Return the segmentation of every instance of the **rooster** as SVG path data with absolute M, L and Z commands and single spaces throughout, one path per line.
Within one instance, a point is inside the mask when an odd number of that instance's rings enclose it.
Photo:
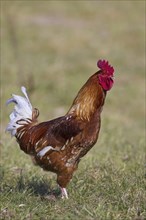
M 53 172 L 57 174 L 57 182 L 61 191 L 62 198 L 68 198 L 68 194 L 66 188 L 72 177 L 75 170 L 76 170 L 81 159 L 93 146 L 97 141 L 100 129 L 101 117 L 100 117 L 104 103 L 107 91 L 111 89 L 114 83 L 114 68 L 109 65 L 108 61 L 100 60 L 97 63 L 99 70 L 91 76 L 79 91 L 67 113 L 63 116 L 49 121 L 38 123 L 39 110 L 32 107 L 26 91 L 25 87 L 21 87 L 24 97 L 13 94 L 11 99 L 7 100 L 7 104 L 14 102 L 15 106 L 14 109 L 10 115 L 10 121 L 7 126 L 6 131 L 10 132 L 12 136 L 15 136 L 21 150 L 30 155 L 35 163 L 44 169 L 44 170 Z

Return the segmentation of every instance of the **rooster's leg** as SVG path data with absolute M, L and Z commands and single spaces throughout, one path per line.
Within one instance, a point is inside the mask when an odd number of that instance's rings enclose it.
M 59 186 L 59 187 L 61 191 L 61 197 L 64 198 L 68 199 L 68 194 L 66 188 L 63 188 Z

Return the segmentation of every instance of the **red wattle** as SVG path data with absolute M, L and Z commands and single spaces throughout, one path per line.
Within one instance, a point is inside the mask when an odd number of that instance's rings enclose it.
M 112 87 L 114 83 L 113 79 L 111 77 L 103 76 L 105 75 L 100 75 L 98 76 L 99 80 L 99 83 L 105 91 L 109 91 Z

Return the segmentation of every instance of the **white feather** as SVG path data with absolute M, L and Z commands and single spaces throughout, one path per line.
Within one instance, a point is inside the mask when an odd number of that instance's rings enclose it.
M 37 156 L 42 157 L 50 150 L 56 150 L 51 146 L 47 146 L 41 150 L 37 153 Z
M 29 99 L 27 94 L 26 89 L 23 85 L 21 88 L 22 93 L 25 95 L 25 96 L 31 109 L 32 109 L 32 106 Z
M 16 122 L 19 120 L 24 120 L 23 124 L 24 123 L 28 124 L 28 119 L 32 119 L 32 106 L 30 102 L 27 94 L 26 89 L 25 87 L 21 87 L 21 90 L 25 96 L 26 97 L 24 97 L 17 95 L 13 94 L 11 98 L 5 103 L 7 104 L 14 103 L 15 105 L 13 110 L 9 117 L 10 117 L 10 121 L 6 129 L 6 131 L 10 132 L 13 137 L 16 133 L 17 131 L 18 130 L 16 129 L 23 125 L 21 125 Z

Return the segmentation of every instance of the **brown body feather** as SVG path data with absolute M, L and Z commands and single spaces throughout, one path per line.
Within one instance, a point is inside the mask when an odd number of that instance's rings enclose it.
M 51 171 L 57 173 L 57 181 L 60 186 L 64 188 L 66 187 L 72 177 L 73 173 L 77 168 L 78 164 L 80 160 L 93 146 L 97 140 L 100 128 L 100 116 L 104 102 L 106 94 L 102 88 L 99 84 L 97 76 L 99 72 L 92 75 L 81 89 L 77 95 L 71 107 L 65 116 L 60 117 L 56 119 L 46 122 L 38 123 L 37 120 L 38 114 L 38 110 L 34 109 L 32 119 L 29 124 L 21 125 L 23 126 L 17 129 L 16 137 L 21 149 L 26 153 L 31 155 L 34 161 L 45 170 Z

